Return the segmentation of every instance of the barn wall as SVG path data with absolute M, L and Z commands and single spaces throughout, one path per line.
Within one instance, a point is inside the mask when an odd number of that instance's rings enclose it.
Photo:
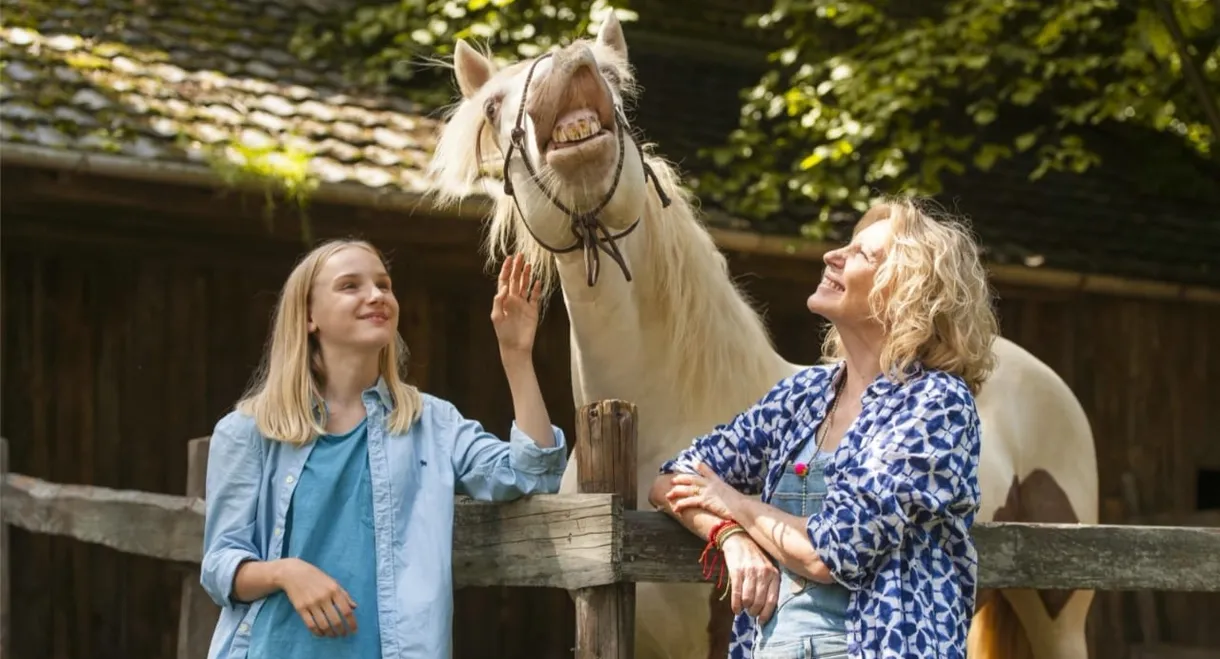
M 208 433 L 240 393 L 258 360 L 278 286 L 302 250 L 293 214 L 281 215 L 269 231 L 261 222 L 259 204 L 187 189 L 153 191 L 129 184 L 80 178 L 67 181 L 5 169 L 0 344 L 4 357 L 1 433 L 10 440 L 11 469 L 46 479 L 177 494 L 185 490 L 185 441 Z M 1204 448 L 1219 446 L 1220 410 L 1206 392 L 1220 387 L 1220 352 L 1208 337 L 1220 336 L 1217 307 L 1001 289 L 1004 332 L 1048 362 L 1078 393 L 1098 433 L 1104 522 L 1122 522 L 1119 477 L 1132 469 L 1151 511 L 1189 510 L 1195 502 L 1195 472 L 1203 465 L 1220 468 L 1220 457 Z M 492 286 L 474 252 L 479 233 L 468 223 L 317 206 L 310 213 L 317 236 L 363 234 L 391 253 L 415 382 L 501 432 L 512 417 L 508 391 L 498 371 L 494 337 L 487 315 Z M 180 570 L 171 565 L 72 541 L 12 532 L 14 659 L 174 658 Z M 460 591 L 456 603 L 456 658 L 484 657 L 489 646 L 503 659 L 571 657 L 573 616 L 569 598 L 561 591 L 480 588 Z M 804 282 L 816 281 L 813 265 L 734 255 L 733 268 L 768 320 L 782 354 L 795 361 L 812 362 L 817 354 L 818 329 L 804 310 Z M 559 305 L 545 319 L 536 353 L 541 379 L 557 423 L 572 432 L 566 319 Z M 1123 594 L 1099 594 L 1091 623 L 1095 657 L 1125 657 L 1124 639 L 1136 639 L 1134 615 Z M 1216 596 L 1163 596 L 1169 640 L 1220 646 L 1220 632 L 1195 613 Z

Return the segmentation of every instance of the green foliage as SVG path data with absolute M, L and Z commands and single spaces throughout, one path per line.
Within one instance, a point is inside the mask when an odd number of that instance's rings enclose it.
M 944 172 L 960 173 L 971 166 L 985 170 L 1017 154 L 1031 152 L 1039 163 L 1028 173 L 1035 179 L 1052 170 L 1082 172 L 1099 163 L 1087 129 L 1098 124 L 1121 123 L 1157 132 L 1215 163 L 1217 146 L 1197 89 L 1185 79 L 1175 43 L 1152 0 L 948 0 L 926 4 L 887 0 L 776 0 L 772 12 L 751 18 L 760 29 L 782 29 L 791 45 L 771 54 L 772 67 L 753 89 L 744 91 L 740 124 L 723 146 L 704 152 L 716 166 L 696 182 L 701 194 L 750 219 L 761 219 L 804 204 L 820 209 L 865 207 L 876 191 L 937 194 Z M 1220 95 L 1220 30 L 1215 0 L 1164 0 L 1170 3 L 1214 97 Z M 815 223 L 810 227 L 816 234 L 826 227 Z
M 343 11 L 338 21 L 334 15 L 321 16 L 300 24 L 291 47 L 302 59 L 324 57 L 346 62 L 346 75 L 360 83 L 393 86 L 410 98 L 431 107 L 451 101 L 454 91 L 449 71 L 437 62 L 451 56 L 457 38 L 488 45 L 493 55 L 514 60 L 534 56 L 575 35 L 592 34 L 611 9 L 607 0 L 560 0 L 556 2 L 534 2 L 514 0 L 400 0 L 396 2 L 369 3 Z M 635 19 L 633 13 L 616 7 L 616 15 L 624 22 Z
M 207 153 L 207 162 L 226 184 L 233 186 L 244 184 L 263 188 L 265 203 L 262 214 L 270 230 L 276 209 L 275 196 L 280 195 L 297 207 L 301 223 L 302 239 L 306 246 L 312 242 L 312 228 L 307 209 L 311 196 L 319 184 L 318 178 L 309 171 L 309 164 L 312 154 L 290 145 L 282 146 L 268 143 L 255 146 L 238 143 L 234 143 Z

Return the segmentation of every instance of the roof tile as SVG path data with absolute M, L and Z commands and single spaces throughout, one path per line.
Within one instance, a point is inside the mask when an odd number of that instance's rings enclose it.
M 6 26 L 0 29 L 0 119 L 0 139 L 55 148 L 125 154 L 160 160 L 200 162 L 219 157 L 239 166 L 248 150 L 264 153 L 263 165 L 309 156 L 308 170 L 321 180 L 411 191 L 426 189 L 422 176 L 401 170 L 421 167 L 434 145 L 436 124 L 419 105 L 348 86 L 329 62 L 300 62 L 288 49 L 297 16 L 310 7 L 285 0 L 202 0 L 198 2 L 168 2 L 154 6 L 136 2 L 99 2 L 91 0 L 61 0 L 49 3 L 5 4 Z

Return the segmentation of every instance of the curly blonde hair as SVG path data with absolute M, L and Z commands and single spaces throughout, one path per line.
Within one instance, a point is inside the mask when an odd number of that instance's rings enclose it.
M 321 392 L 325 374 L 317 343 L 307 331 L 312 288 L 319 272 L 332 255 L 351 247 L 369 250 L 389 269 L 384 255 L 370 243 L 358 240 L 332 240 L 318 246 L 299 261 L 284 283 L 275 312 L 272 330 L 262 362 L 252 384 L 237 405 L 238 410 L 253 417 L 263 437 L 296 445 L 302 445 L 325 433 L 326 413 Z M 397 332 L 394 340 L 380 350 L 379 371 L 387 386 L 394 406 L 386 425 L 393 433 L 405 433 L 418 417 L 423 405 L 421 393 L 406 381 L 407 346 Z
M 966 226 L 946 213 L 933 211 L 928 202 L 899 196 L 873 205 L 853 228 L 853 236 L 878 221 L 890 219 L 892 234 L 886 256 L 877 271 L 869 300 L 873 315 L 881 323 L 886 339 L 880 357 L 882 371 L 899 380 L 916 363 L 960 376 L 976 395 L 995 367 L 992 345 L 998 331 L 998 322 L 991 304 L 991 292 L 974 238 Z M 829 361 L 843 358 L 843 347 L 838 333 L 832 326 L 824 340 L 823 351 Z

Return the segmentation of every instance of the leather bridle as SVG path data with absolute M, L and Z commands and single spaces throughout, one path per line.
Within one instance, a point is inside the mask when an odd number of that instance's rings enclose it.
M 613 197 L 620 181 L 625 159 L 625 146 L 624 133 L 630 129 L 620 104 L 614 103 L 615 130 L 618 141 L 618 159 L 612 184 L 605 196 L 595 207 L 586 211 L 573 210 L 563 203 L 544 185 L 529 158 L 525 142 L 526 133 L 524 123 L 527 99 L 533 75 L 538 64 L 554 53 L 547 53 L 537 58 L 528 70 L 507 153 L 501 150 L 504 155 L 503 170 L 505 194 L 512 198 L 516 210 L 528 232 L 541 247 L 555 254 L 564 254 L 583 248 L 588 286 L 593 287 L 598 280 L 600 272 L 600 251 L 604 251 L 621 269 L 627 281 L 631 281 L 632 277 L 616 241 L 632 232 L 642 220 L 638 217 L 630 226 L 618 233 L 612 233 L 599 218 L 601 212 Z M 508 170 L 515 149 L 520 151 L 520 158 L 532 181 L 551 203 L 570 218 L 570 227 L 575 240 L 567 247 L 557 248 L 540 239 L 530 225 L 517 200 Z M 635 141 L 646 180 L 651 178 L 663 207 L 668 207 L 671 201 L 661 188 L 659 181 L 644 157 L 640 141 Z M 479 143 L 483 132 L 481 128 L 476 139 L 476 149 L 481 154 Z

